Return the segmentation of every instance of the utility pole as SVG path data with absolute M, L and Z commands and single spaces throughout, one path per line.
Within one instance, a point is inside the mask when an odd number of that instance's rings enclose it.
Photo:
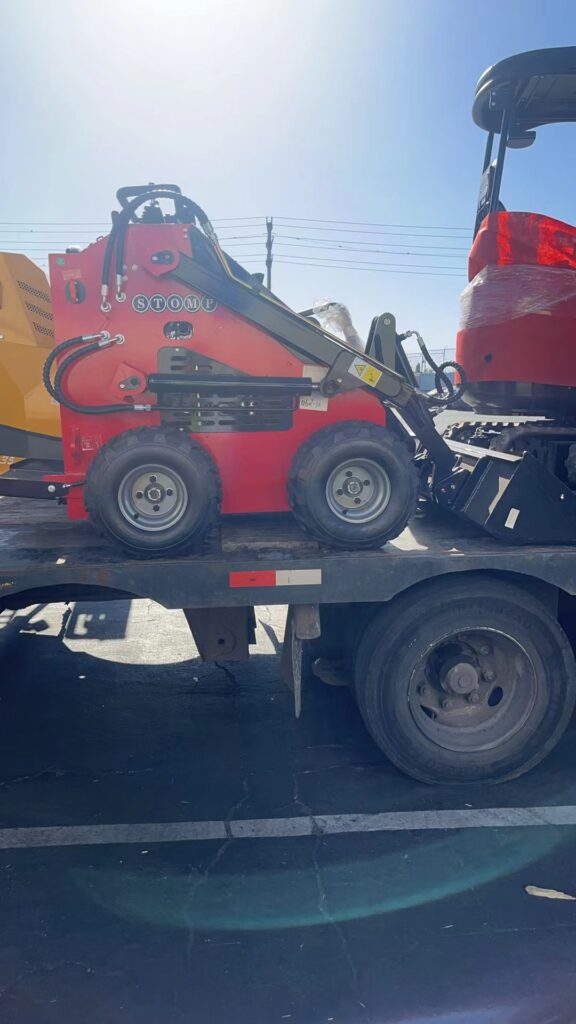
M 269 291 L 271 289 L 271 277 L 273 257 L 272 254 L 272 248 L 274 236 L 273 235 L 273 217 L 268 218 L 267 216 L 266 221 L 267 238 L 266 239 L 266 262 L 267 280 L 266 285 Z

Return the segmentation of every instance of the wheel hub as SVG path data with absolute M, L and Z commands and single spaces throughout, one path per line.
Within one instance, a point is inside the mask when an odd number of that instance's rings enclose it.
M 331 473 L 326 484 L 326 500 L 332 512 L 339 518 L 348 522 L 365 523 L 377 518 L 384 510 L 390 501 L 391 487 L 389 476 L 380 464 L 370 459 L 347 460 L 336 467 Z
M 344 493 L 353 497 L 357 496 L 362 493 L 365 486 L 361 480 L 356 477 L 352 477 L 345 480 L 343 487 Z
M 442 688 L 449 692 L 456 694 L 469 694 L 478 688 L 479 682 L 479 677 L 478 670 L 471 662 L 461 661 L 450 667 L 445 673 L 441 681 Z
M 457 632 L 436 645 L 423 657 L 410 682 L 410 706 L 412 715 L 421 732 L 440 746 L 446 749 L 472 752 L 494 748 L 519 730 L 530 713 L 538 691 L 538 682 L 531 660 L 517 641 L 506 634 L 490 629 Z
M 166 493 L 163 488 L 156 486 L 148 486 L 144 493 L 146 498 L 149 502 L 154 503 L 162 501 Z
M 144 531 L 154 531 L 165 530 L 173 526 L 182 518 L 188 504 L 188 494 L 183 480 L 175 470 L 159 466 L 144 466 L 132 470 L 123 478 L 118 489 L 118 504 L 123 516 L 133 525 Z

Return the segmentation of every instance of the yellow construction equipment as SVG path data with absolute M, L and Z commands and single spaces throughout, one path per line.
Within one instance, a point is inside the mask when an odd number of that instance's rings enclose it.
M 14 462 L 24 459 L 59 459 L 61 454 L 59 407 L 45 389 L 42 379 L 43 364 L 54 341 L 50 288 L 47 278 L 40 268 L 25 256 L 12 253 L 0 253 L 0 474 L 6 472 Z

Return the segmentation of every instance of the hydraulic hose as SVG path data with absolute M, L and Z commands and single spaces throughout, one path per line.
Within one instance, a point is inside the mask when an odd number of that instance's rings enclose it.
M 115 248 L 116 251 L 116 296 L 122 293 L 122 285 L 125 250 L 126 232 L 139 207 L 152 200 L 165 198 L 173 200 L 177 216 L 185 216 L 193 222 L 197 220 L 208 237 L 216 241 L 216 235 L 206 214 L 198 204 L 169 188 L 151 186 L 149 190 L 140 193 L 133 199 L 125 204 L 120 212 L 115 215 L 104 258 L 102 277 L 102 302 L 104 307 L 107 301 L 110 279 L 110 271 Z
M 101 287 L 102 303 L 102 309 L 106 312 L 107 297 L 109 288 L 110 270 L 116 242 L 120 228 L 120 214 L 113 213 L 112 227 L 108 239 L 105 251 L 103 263 Z
M 77 413 L 97 415 L 133 411 L 134 406 L 126 404 L 115 404 L 95 406 L 90 406 L 74 402 L 64 394 L 62 387 L 63 379 L 70 368 L 81 359 L 93 352 L 97 351 L 102 347 L 97 343 L 91 343 L 67 356 L 59 366 L 54 379 L 54 388 L 58 402 L 70 410 Z
M 55 347 L 46 360 L 43 371 L 43 381 L 50 395 L 60 404 L 77 413 L 93 415 L 146 411 L 155 407 L 145 405 L 115 404 L 91 406 L 75 402 L 64 393 L 63 382 L 68 371 L 76 362 L 114 342 L 114 339 L 101 335 L 91 335 L 68 339 Z M 51 371 L 55 361 L 59 355 L 73 347 L 77 349 L 64 358 L 57 369 L 53 383 L 51 377 Z
M 438 400 L 439 404 L 447 405 L 460 400 L 464 392 L 467 382 L 466 374 L 463 368 L 459 363 L 450 360 L 441 363 L 437 366 L 431 365 L 435 373 L 435 386 L 438 393 Z M 460 375 L 460 383 L 455 386 L 445 372 L 449 368 L 453 369 Z M 446 386 L 450 393 L 446 399 L 441 399 L 441 393 L 442 385 Z
M 51 378 L 51 374 L 52 368 L 55 362 L 62 353 L 70 348 L 82 345 L 87 344 L 88 340 L 82 336 L 78 336 L 66 340 L 58 344 L 50 353 L 45 361 L 43 369 L 43 383 L 51 397 L 58 400 Z
M 140 195 L 130 202 L 118 216 L 118 223 L 121 223 L 116 250 L 116 271 L 117 285 L 121 281 L 123 273 L 126 230 L 139 207 L 152 200 L 162 198 L 168 198 L 173 200 L 180 216 L 186 212 L 186 216 L 193 222 L 198 220 L 203 229 L 211 228 L 207 215 L 197 204 L 178 193 L 161 188 L 157 189 L 151 188 L 149 192 Z
M 437 365 L 421 336 L 417 331 L 408 331 L 401 336 L 402 340 L 411 337 L 415 337 L 423 358 L 434 373 L 435 386 L 437 392 L 436 396 L 426 396 L 431 404 L 448 406 L 461 398 L 467 383 L 465 371 L 459 363 L 449 360 Z M 445 371 L 449 368 L 454 369 L 460 375 L 460 383 L 455 387 Z M 443 397 L 443 390 L 447 392 L 447 396 Z

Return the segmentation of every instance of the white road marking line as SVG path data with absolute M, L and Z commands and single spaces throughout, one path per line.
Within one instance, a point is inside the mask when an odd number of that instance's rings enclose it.
M 24 827 L 0 829 L 0 849 L 96 845 L 165 843 L 230 839 L 283 838 L 301 836 L 394 831 L 451 830 L 466 828 L 576 826 L 576 805 L 567 806 L 463 809 L 387 812 L 376 814 L 337 814 L 300 817 L 241 819 L 230 821 L 194 821 L 155 823 L 127 823 L 100 825 L 77 825 L 46 827 Z

